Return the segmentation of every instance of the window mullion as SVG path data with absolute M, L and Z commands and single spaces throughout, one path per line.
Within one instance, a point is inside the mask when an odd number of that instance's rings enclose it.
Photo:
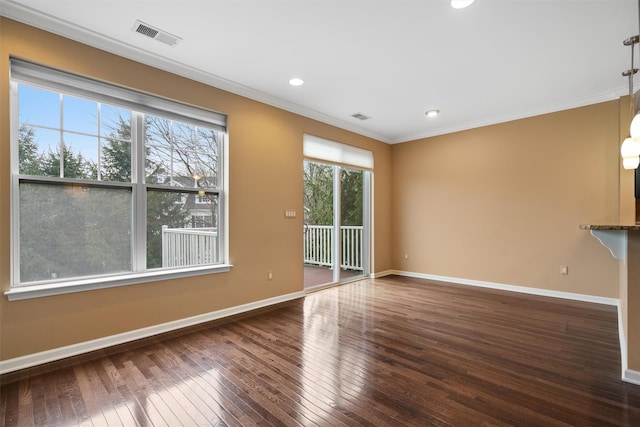
M 147 261 L 146 258 L 147 253 L 146 249 L 147 243 L 146 195 L 145 178 L 145 137 L 144 114 L 135 112 L 134 111 L 132 119 L 132 127 L 131 131 L 132 141 L 132 172 L 131 170 L 133 188 L 132 225 L 133 232 L 132 241 L 132 268 L 134 272 L 140 272 L 146 270 Z
M 10 82 L 10 111 L 11 169 L 12 176 L 11 185 L 11 204 L 12 202 L 11 219 L 12 228 L 11 239 L 12 279 L 12 283 L 20 283 L 20 209 L 19 186 L 19 175 L 20 171 L 19 158 L 19 113 L 18 84 L 14 82 Z
M 59 132 L 60 132 L 58 144 L 59 156 L 59 177 L 63 178 L 65 177 L 64 170 L 65 166 L 65 162 L 64 155 L 66 147 L 64 135 L 64 96 L 61 92 L 60 97 L 60 102 L 59 106 L 60 110 Z
M 217 211 L 218 219 L 218 249 L 221 256 L 220 261 L 227 262 L 229 259 L 229 235 L 228 226 L 229 222 L 228 199 L 229 165 L 229 159 L 226 152 L 228 145 L 227 134 L 223 134 L 221 140 L 217 140 L 217 151 L 216 188 L 220 191 L 218 201 Z
M 341 247 L 342 247 L 341 230 L 342 225 L 341 218 L 341 177 L 342 167 L 334 165 L 332 166 L 333 174 L 333 203 L 334 207 L 333 216 L 333 246 L 332 250 L 333 256 L 333 279 L 336 283 L 340 282 L 342 252 Z
M 97 162 L 97 166 L 96 177 L 98 181 L 102 180 L 101 172 L 102 166 L 102 122 L 102 103 L 98 102 L 97 105 Z

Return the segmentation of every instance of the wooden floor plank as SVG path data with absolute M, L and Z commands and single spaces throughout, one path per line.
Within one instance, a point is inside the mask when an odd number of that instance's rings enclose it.
M 87 418 L 91 419 L 92 424 L 97 425 L 109 425 L 105 417 L 104 418 L 103 410 L 99 402 L 97 394 L 100 390 L 95 390 L 89 379 L 85 366 L 81 364 L 74 366 L 74 371 L 81 397 L 82 397 L 87 413 Z
M 213 322 L 81 356 L 4 377 L 0 390 L 0 426 L 75 425 L 104 426 L 452 426 L 640 426 L 640 387 L 621 381 L 616 307 L 392 276 L 374 280 L 368 279 L 311 293 L 307 297 L 245 315 Z
M 184 360 L 176 354 L 178 350 L 174 344 L 172 353 L 166 352 L 166 348 L 159 347 L 149 355 L 151 360 L 155 363 L 157 367 L 164 375 L 165 383 L 175 390 L 170 391 L 175 395 L 180 395 L 185 397 L 180 404 L 194 421 L 199 425 L 237 424 L 237 420 L 213 399 L 211 395 L 193 382 L 192 378 L 188 373 L 189 369 L 189 365 L 184 363 Z M 180 367 L 178 370 L 173 367 Z
M 243 426 L 251 426 L 268 425 L 267 421 L 252 406 L 258 404 L 251 400 L 242 399 L 242 394 L 237 394 L 239 389 L 232 386 L 229 387 L 230 382 L 219 374 L 217 367 L 219 365 L 211 363 L 209 357 L 188 344 L 184 344 L 185 356 L 183 360 L 187 363 L 191 370 L 194 380 L 201 384 L 203 388 L 208 390 L 212 397 L 224 410 L 230 414 Z M 195 340 L 189 340 L 190 344 Z
M 19 384 L 12 387 L 7 387 L 3 390 L 0 389 L 0 396 L 2 396 L 3 404 L 1 408 L 3 412 L 1 420 L 3 426 L 17 426 L 22 421 L 22 425 L 29 425 L 30 420 L 19 420 L 19 413 L 20 409 L 19 402 Z
M 295 365 L 302 367 L 300 375 L 304 388 L 311 388 L 310 393 L 317 394 L 324 392 L 328 394 L 329 408 L 348 414 L 350 418 L 357 419 L 360 424 L 368 424 L 375 420 L 377 425 L 393 425 L 397 423 L 384 420 L 391 419 L 396 416 L 396 411 L 385 406 L 380 402 L 371 403 L 363 400 L 359 401 L 360 387 L 354 381 L 350 371 L 342 368 L 336 360 L 335 355 L 325 355 L 319 362 L 312 356 L 304 357 L 305 347 L 298 348 L 302 338 L 288 342 L 289 336 L 283 334 L 281 339 L 276 339 L 277 335 L 273 335 L 269 330 L 269 323 L 266 319 L 260 324 L 266 326 L 265 330 L 250 330 L 254 325 L 244 329 L 244 334 L 253 338 L 253 343 L 264 349 L 269 349 L 281 358 L 288 360 Z M 306 351 L 321 355 L 327 347 L 326 341 L 317 352 L 315 348 L 310 348 Z M 339 376 L 328 376 L 326 373 L 328 369 L 341 372 Z M 355 410 L 354 405 L 359 405 L 368 409 L 359 411 Z M 335 395 L 339 392 L 341 399 L 336 400 Z M 264 337 L 272 337 L 265 341 Z M 347 359 L 344 363 L 350 363 Z M 274 350 L 275 345 L 278 349 Z
M 55 426 L 63 424 L 63 415 L 60 407 L 57 386 L 57 374 L 59 373 L 54 371 L 45 375 L 43 379 L 45 400 L 45 416 L 48 425 Z
M 126 382 L 123 378 L 121 373 L 124 367 L 117 362 L 122 353 L 116 353 L 110 357 L 106 357 L 100 360 L 100 371 L 104 372 L 103 379 L 109 390 L 111 390 L 111 395 L 115 403 L 114 407 L 123 425 L 128 425 L 145 426 L 150 425 L 151 421 L 145 410 L 144 403 L 138 402 L 135 396 L 127 386 Z
M 271 352 L 253 344 L 250 351 L 246 349 L 246 343 L 256 343 L 237 329 L 227 325 L 226 329 L 232 333 L 226 336 L 235 347 L 236 350 L 246 356 L 244 363 L 247 368 L 282 385 L 280 390 L 284 393 L 300 407 L 302 412 L 306 414 L 312 420 L 321 420 L 334 426 L 349 425 L 364 425 L 363 419 L 354 420 L 333 408 L 328 407 L 325 403 L 331 399 L 331 394 L 327 392 L 318 386 L 314 388 L 313 393 L 309 393 L 302 377 L 302 371 L 297 365 L 272 356 Z
M 82 374 L 79 377 L 85 378 L 87 383 L 83 386 L 91 390 L 91 395 L 86 395 L 83 391 L 83 397 L 90 401 L 87 405 L 88 409 L 93 413 L 101 412 L 105 421 L 105 425 L 116 425 L 121 421 L 114 406 L 114 402 L 105 389 L 100 377 L 96 371 L 94 363 L 84 363 L 76 365 L 76 370 L 81 370 Z

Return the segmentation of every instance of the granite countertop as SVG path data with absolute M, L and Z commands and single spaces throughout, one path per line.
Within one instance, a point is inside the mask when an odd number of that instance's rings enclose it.
M 624 222 L 613 220 L 611 221 L 600 221 L 592 223 L 586 224 L 580 224 L 580 229 L 589 230 L 614 231 L 618 230 L 631 231 L 640 231 L 640 223 Z

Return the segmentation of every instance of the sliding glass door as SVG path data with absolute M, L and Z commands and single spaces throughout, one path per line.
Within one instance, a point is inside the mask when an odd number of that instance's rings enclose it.
M 369 226 L 368 222 L 369 210 L 369 172 L 361 170 L 309 161 L 304 161 L 304 249 L 305 290 L 360 278 L 369 273 Z
M 365 177 L 368 173 L 360 170 L 341 167 L 337 169 L 340 177 L 340 203 L 339 216 L 340 220 L 339 233 L 340 276 L 339 282 L 362 277 L 365 271 L 365 260 L 369 260 L 365 255 L 365 230 L 365 207 L 369 197 L 365 197 Z

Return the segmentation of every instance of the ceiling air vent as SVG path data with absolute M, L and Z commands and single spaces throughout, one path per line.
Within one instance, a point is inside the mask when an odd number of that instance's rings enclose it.
M 371 117 L 365 115 L 361 113 L 354 113 L 356 114 L 352 114 L 351 116 L 357 119 L 362 121 L 370 119 Z
M 173 46 L 177 44 L 182 39 L 167 32 L 140 21 L 136 21 L 132 29 L 134 31 L 145 36 L 149 37 L 166 44 Z

